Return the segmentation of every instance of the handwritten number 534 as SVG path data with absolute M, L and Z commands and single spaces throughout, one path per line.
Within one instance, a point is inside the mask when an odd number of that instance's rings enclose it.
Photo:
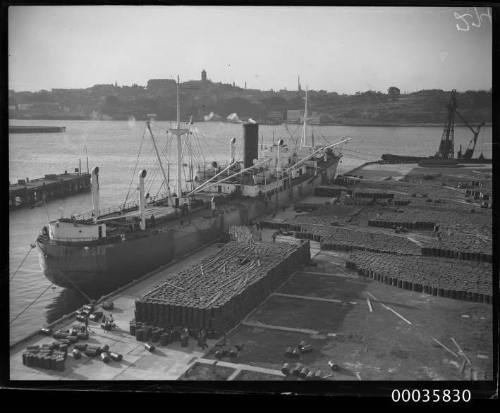
M 483 20 L 483 18 L 488 18 L 491 24 L 492 20 L 489 7 L 487 9 L 487 13 L 479 13 L 476 7 L 474 7 L 474 16 L 469 13 L 459 14 L 458 12 L 454 12 L 454 16 L 460 23 L 455 24 L 458 31 L 470 31 L 470 25 L 477 28 L 480 27 Z

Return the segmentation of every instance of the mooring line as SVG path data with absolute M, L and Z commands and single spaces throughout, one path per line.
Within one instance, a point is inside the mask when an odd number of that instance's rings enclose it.
M 11 324 L 18 318 L 29 308 L 50 288 L 52 287 L 52 284 L 51 284 L 44 290 L 43 290 L 41 294 L 27 306 L 13 319 L 9 322 L 9 326 Z

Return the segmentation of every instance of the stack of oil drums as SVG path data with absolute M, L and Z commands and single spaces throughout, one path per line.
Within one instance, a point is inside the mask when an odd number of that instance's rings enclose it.
M 241 319 L 253 309 L 292 273 L 310 260 L 309 243 L 305 241 L 298 245 L 283 243 L 246 243 L 230 242 L 215 254 L 170 278 L 136 301 L 134 335 L 142 342 L 153 338 L 154 327 L 164 329 L 163 333 L 158 330 L 154 333 L 156 339 L 173 327 L 185 327 L 195 330 L 204 329 L 216 332 L 220 334 L 237 324 Z
M 22 356 L 23 364 L 29 367 L 36 367 L 50 370 L 63 371 L 65 368 L 65 362 L 67 355 L 67 346 L 60 346 L 59 343 L 51 343 L 53 344 L 48 344 L 28 346 Z

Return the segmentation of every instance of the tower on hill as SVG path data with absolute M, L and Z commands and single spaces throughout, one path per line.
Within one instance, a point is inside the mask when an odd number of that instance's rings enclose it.
M 205 70 L 202 70 L 201 75 L 201 79 L 202 81 L 206 81 L 207 79 L 207 74 Z

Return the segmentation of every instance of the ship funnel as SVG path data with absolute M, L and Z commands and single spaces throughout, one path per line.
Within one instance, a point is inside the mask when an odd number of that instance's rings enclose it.
M 258 123 L 244 123 L 243 126 L 244 134 L 243 132 L 244 144 L 244 168 L 250 168 L 253 164 L 253 160 L 258 158 Z
M 140 222 L 140 226 L 141 230 L 146 230 L 145 213 L 146 201 L 145 196 L 144 183 L 144 179 L 146 176 L 146 170 L 141 170 L 139 173 L 139 203 L 140 217 L 141 221 Z
M 92 208 L 94 221 L 96 221 L 99 215 L 99 178 L 98 180 L 99 174 L 99 166 L 98 168 L 97 166 L 92 169 L 91 174 L 91 184 L 92 204 Z
M 279 174 L 281 171 L 280 151 L 280 150 L 284 143 L 284 141 L 285 140 L 281 139 L 278 141 L 277 154 L 277 163 L 276 168 L 277 176 L 279 179 Z
M 235 150 L 236 138 L 232 138 L 230 142 L 230 161 L 232 164 L 235 160 Z

